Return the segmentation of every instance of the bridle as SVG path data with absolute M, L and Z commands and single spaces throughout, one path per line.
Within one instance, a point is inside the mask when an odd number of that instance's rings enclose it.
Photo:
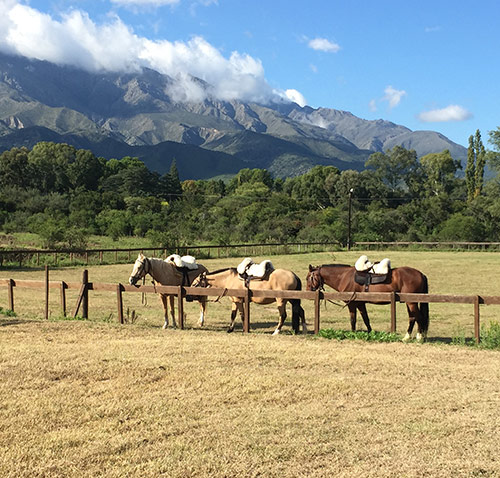
M 198 276 L 196 285 L 193 287 L 200 287 L 207 288 L 211 287 L 208 281 L 207 276 L 207 272 L 204 272 Z M 225 297 L 227 293 L 227 288 L 224 288 L 223 293 L 214 300 L 210 302 L 219 302 L 221 298 Z M 216 272 L 209 273 L 212 274 L 217 272 L 219 271 L 214 271 Z
M 140 263 L 140 267 L 135 275 L 131 277 L 131 280 L 133 284 L 137 283 L 138 280 L 144 277 L 151 272 L 152 268 L 151 262 L 149 258 L 144 258 Z
M 320 272 L 321 266 L 311 271 L 310 272 L 310 279 L 309 279 L 311 291 L 315 291 L 319 289 L 319 290 L 324 291 L 324 281 L 322 277 Z M 315 284 L 313 286 L 312 279 L 314 279 Z

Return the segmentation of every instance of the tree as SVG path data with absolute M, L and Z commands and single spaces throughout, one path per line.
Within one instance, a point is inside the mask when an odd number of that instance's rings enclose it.
M 474 137 L 472 134 L 469 138 L 469 143 L 467 157 L 467 163 L 465 172 L 465 176 L 467 187 L 467 192 L 468 200 L 471 201 L 480 195 L 482 191 L 484 182 L 484 171 L 486 160 L 486 152 L 481 139 L 481 135 L 479 129 L 477 129 Z
M 425 178 L 426 191 L 430 192 L 434 195 L 438 195 L 444 193 L 449 193 L 453 186 L 456 178 L 455 176 L 458 169 L 461 169 L 461 164 L 459 160 L 454 160 L 448 150 L 445 150 L 440 153 L 431 153 L 420 158 L 421 165 Z
M 29 150 L 24 147 L 20 148 L 13 148 L 9 151 L 4 151 L 0 156 L 0 185 L 2 188 L 10 186 L 16 186 L 25 189 L 31 184 L 31 178 L 30 169 L 28 163 L 28 156 Z
M 488 142 L 493 145 L 494 149 L 493 151 L 488 151 L 487 156 L 487 162 L 490 168 L 496 171 L 500 175 L 500 127 L 497 127 L 497 129 L 489 132 L 489 138 Z
M 175 158 L 172 161 L 169 173 L 164 174 L 160 179 L 160 193 L 163 198 L 169 201 L 180 199 L 182 196 L 183 189 L 180 180 Z
M 376 174 L 392 191 L 405 186 L 410 191 L 415 181 L 418 181 L 419 167 L 416 150 L 407 150 L 400 146 L 396 146 L 384 153 L 378 152 L 371 155 L 364 165 L 368 168 L 374 169 Z

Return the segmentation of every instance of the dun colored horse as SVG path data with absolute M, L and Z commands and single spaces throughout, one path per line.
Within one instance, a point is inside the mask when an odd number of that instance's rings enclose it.
M 310 265 L 307 277 L 307 290 L 323 289 L 324 283 L 339 292 L 364 292 L 366 287 L 355 282 L 355 268 L 348 265 L 332 264 L 315 267 Z M 369 285 L 369 292 L 428 293 L 428 284 L 426 276 L 416 269 L 409 267 L 399 267 L 391 270 L 389 279 L 383 283 Z M 409 341 L 416 321 L 418 325 L 418 332 L 416 336 L 417 341 L 423 341 L 427 333 L 429 322 L 429 310 L 428 303 L 406 303 L 409 316 L 409 325 L 403 341 Z M 353 300 L 347 302 L 350 314 L 352 331 L 356 330 L 356 310 L 360 311 L 368 332 L 372 331 L 365 302 Z
M 138 281 L 148 274 L 153 278 L 154 283 L 167 286 L 175 286 L 184 285 L 189 286 L 196 277 L 209 270 L 199 263 L 197 269 L 189 270 L 186 272 L 186 276 L 176 268 L 172 262 L 167 262 L 158 258 L 149 258 L 140 253 L 134 264 L 134 266 L 128 282 L 132 285 L 136 285 Z M 174 307 L 174 295 L 160 294 L 161 299 L 164 311 L 164 323 L 163 328 L 166 329 L 169 323 L 168 316 L 168 307 L 167 298 L 169 302 L 171 318 L 172 318 L 173 327 L 176 327 Z M 206 302 L 206 298 L 202 296 L 199 300 L 200 304 L 200 314 L 199 325 L 203 327 Z
M 286 305 L 289 300 L 292 306 L 292 327 L 295 333 L 299 333 L 299 319 L 301 320 L 303 333 L 307 333 L 307 328 L 305 320 L 305 314 L 299 299 L 251 297 L 251 301 L 261 305 L 272 303 L 276 301 L 280 317 L 278 324 L 272 335 L 279 334 L 287 316 L 286 311 Z M 301 281 L 298 276 L 291 271 L 283 269 L 276 269 L 271 272 L 266 280 L 251 280 L 249 283 L 249 290 L 301 290 Z M 246 287 L 245 282 L 240 278 L 236 268 L 227 268 L 209 273 L 203 273 L 193 282 L 193 286 L 210 287 L 229 289 L 243 289 Z M 228 332 L 234 331 L 236 315 L 238 311 L 243 321 L 243 298 L 235 297 L 231 297 L 232 303 L 231 322 Z

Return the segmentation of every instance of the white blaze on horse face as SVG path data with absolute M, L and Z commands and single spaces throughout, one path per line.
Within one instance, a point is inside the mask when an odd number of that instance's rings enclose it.
M 129 278 L 129 285 L 133 285 L 140 279 L 136 276 L 138 276 L 138 272 L 139 268 L 143 265 L 140 255 L 136 261 L 135 261 L 133 269 L 131 274 Z

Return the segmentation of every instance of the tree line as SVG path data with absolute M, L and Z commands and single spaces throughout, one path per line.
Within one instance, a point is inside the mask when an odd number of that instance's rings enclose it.
M 31 149 L 15 147 L 0 154 L 0 229 L 4 232 L 34 232 L 39 234 L 47 247 L 67 247 L 84 248 L 91 234 L 111 236 L 116 241 L 125 236 L 148 237 L 152 246 L 170 248 L 193 244 L 224 244 L 248 242 L 336 241 L 347 243 L 349 200 L 352 212 L 351 228 L 353 241 L 500 241 L 500 131 L 500 127 L 488 134 L 492 150 L 486 150 L 479 131 L 470 136 L 466 168 L 446 150 L 417 158 L 415 151 L 396 146 L 389 151 L 371 154 L 363 171 L 341 170 L 331 166 L 316 166 L 303 175 L 284 179 L 272 177 L 266 169 L 244 169 L 229 180 L 180 180 L 175 159 L 169 158 L 171 165 L 169 172 L 162 175 L 148 170 L 143 162 L 133 157 L 105 160 L 88 151 L 65 144 L 40 142 Z

